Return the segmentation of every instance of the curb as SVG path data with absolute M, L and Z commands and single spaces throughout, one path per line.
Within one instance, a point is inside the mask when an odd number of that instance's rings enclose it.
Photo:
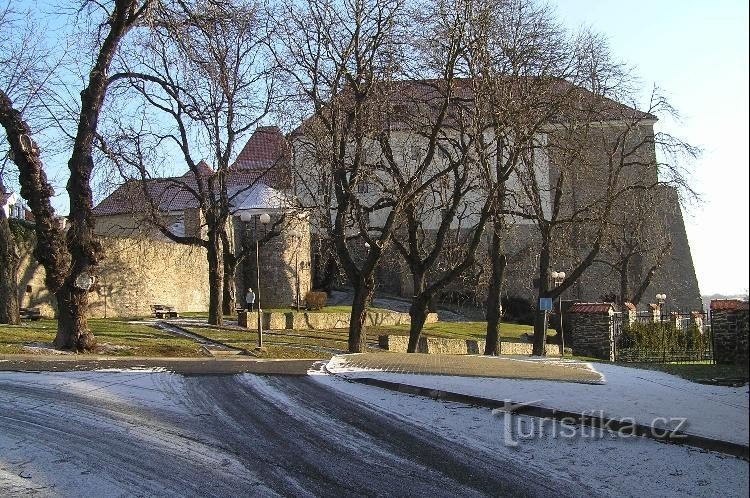
M 502 402 L 494 399 L 416 386 L 367 377 L 347 377 L 335 374 L 338 377 L 351 381 L 403 393 L 427 397 L 437 400 L 459 402 L 494 409 L 507 409 L 510 403 L 513 413 L 541 418 L 546 418 L 560 421 L 564 419 L 568 421 L 573 420 L 578 424 L 611 431 L 627 430 L 631 434 L 649 438 L 662 442 L 673 444 L 679 444 L 722 453 L 740 458 L 746 461 L 750 460 L 750 449 L 747 445 L 705 437 L 684 432 L 652 427 L 599 416 L 564 411 L 531 404 L 517 403 L 509 400 Z

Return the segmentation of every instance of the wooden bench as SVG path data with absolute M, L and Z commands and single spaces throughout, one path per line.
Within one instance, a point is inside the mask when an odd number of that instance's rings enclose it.
M 152 311 L 152 315 L 157 319 L 170 318 L 176 318 L 180 316 L 173 306 L 158 304 L 151 304 L 150 307 Z
M 41 320 L 41 312 L 40 308 L 36 307 L 30 308 L 25 308 L 21 307 L 19 310 L 20 317 L 24 319 L 29 319 L 33 321 Z

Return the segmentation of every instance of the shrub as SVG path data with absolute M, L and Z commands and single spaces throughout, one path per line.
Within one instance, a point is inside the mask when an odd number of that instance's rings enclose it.
M 534 311 L 530 300 L 524 298 L 513 296 L 507 296 L 502 298 L 503 316 L 505 321 L 515 322 L 519 324 L 532 325 L 534 324 Z
M 324 291 L 310 291 L 306 293 L 305 298 L 306 307 L 309 309 L 314 310 L 320 309 L 326 306 L 328 294 Z
M 656 323 L 635 323 L 624 328 L 619 341 L 619 348 L 632 348 L 650 350 L 683 351 L 702 350 L 709 346 L 708 338 L 701 333 L 699 328 L 692 324 L 684 329 L 675 327 L 672 323 L 654 322 Z

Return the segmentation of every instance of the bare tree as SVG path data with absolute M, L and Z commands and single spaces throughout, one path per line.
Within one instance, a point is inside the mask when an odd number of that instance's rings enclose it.
M 618 284 L 617 300 L 620 304 L 631 303 L 637 306 L 649 287 L 654 277 L 668 258 L 672 244 L 668 225 L 663 212 L 663 201 L 669 187 L 665 186 L 645 192 L 635 192 L 626 196 L 621 209 L 614 214 L 612 226 L 601 254 L 595 259 L 594 264 L 608 268 L 615 277 Z
M 465 44 L 460 26 L 466 17 L 456 19 L 456 31 L 446 30 L 445 50 L 438 56 L 434 47 L 419 46 L 425 33 L 416 27 L 427 12 L 419 10 L 422 5 L 397 2 L 354 2 L 337 5 L 311 0 L 301 9 L 290 5 L 285 23 L 289 30 L 285 45 L 277 57 L 291 63 L 290 74 L 303 108 L 312 114 L 295 133 L 296 175 L 303 191 L 299 195 L 318 211 L 317 228 L 335 247 L 337 259 L 354 290 L 349 333 L 349 351 L 365 351 L 364 323 L 367 305 L 373 295 L 375 271 L 398 228 L 410 215 L 412 232 L 419 231 L 419 199 L 433 198 L 434 186 L 461 162 L 437 160 L 451 110 L 457 100 L 456 67 Z M 401 248 L 411 255 L 415 273 L 424 273 L 437 259 L 438 250 L 426 265 L 420 244 L 409 245 L 402 243 Z M 424 314 L 426 303 L 442 284 L 432 288 L 425 288 L 414 306 L 415 314 Z M 464 191 L 473 181 L 459 172 L 458 191 Z M 450 216 L 443 226 L 443 238 L 454 216 Z M 425 320 L 416 319 L 417 334 Z
M 544 147 L 532 149 L 519 172 L 523 195 L 516 209 L 510 210 L 513 215 L 533 221 L 540 240 L 538 260 L 538 297 L 556 298 L 578 280 L 600 255 L 616 223 L 618 213 L 627 208 L 625 201 L 630 195 L 649 195 L 653 190 L 668 186 L 684 188 L 690 194 L 680 163 L 674 160 L 683 155 L 693 156 L 698 152 L 695 148 L 666 134 L 652 132 L 656 113 L 669 109 L 665 100 L 654 97 L 646 113 L 621 104 L 607 97 L 614 89 L 602 83 L 610 83 L 618 77 L 628 81 L 628 74 L 614 70 L 608 74 L 599 64 L 606 58 L 598 54 L 594 81 L 587 88 L 577 87 L 562 112 Z M 546 334 L 542 312 L 538 312 L 535 323 L 534 354 L 544 355 Z M 568 261 L 566 277 L 558 287 L 551 286 L 550 270 L 563 259 Z M 551 174 L 545 178 L 533 166 L 539 153 L 548 161 Z M 663 152 L 668 161 L 657 161 L 657 149 Z
M 80 94 L 81 103 L 68 166 L 70 173 L 67 188 L 70 204 L 69 227 L 64 237 L 50 203 L 53 190 L 47 180 L 39 148 L 34 140 L 32 131 L 21 113 L 4 92 L 0 92 L 0 121 L 5 129 L 14 161 L 18 167 L 22 196 L 28 202 L 34 216 L 37 241 L 35 254 L 45 269 L 47 287 L 57 298 L 58 325 L 55 346 L 62 349 L 84 351 L 92 349 L 96 341 L 87 326 L 88 288 L 101 256 L 101 247 L 93 232 L 91 177 L 93 166 L 93 148 L 99 119 L 109 84 L 108 73 L 121 41 L 131 29 L 141 22 L 150 5 L 149 0 L 114 0 L 106 3 L 85 2 L 81 10 L 90 10 L 93 20 L 96 12 L 101 14 L 93 64 Z
M 209 267 L 209 323 L 221 324 L 230 300 L 222 298 L 229 290 L 237 264 L 245 254 L 234 255 L 228 232 L 234 202 L 277 165 L 269 165 L 264 170 L 247 173 L 231 170 L 232 162 L 237 152 L 237 143 L 248 131 L 253 130 L 272 108 L 274 95 L 273 76 L 266 54 L 270 30 L 261 4 L 235 2 L 161 2 L 156 12 L 149 36 L 136 43 L 123 62 L 125 67 L 111 79 L 126 80 L 129 86 L 125 96 L 135 95 L 143 105 L 144 120 L 150 124 L 145 134 L 140 125 L 140 118 L 122 135 L 131 152 L 109 147 L 110 158 L 121 164 L 128 163 L 141 185 L 142 195 L 147 201 L 148 220 L 171 241 L 205 248 Z M 180 234 L 173 230 L 150 189 L 158 165 L 144 161 L 143 148 L 158 148 L 166 145 L 175 147 L 191 174 L 184 177 L 170 179 L 165 187 L 189 195 L 200 212 L 205 234 Z M 214 167 L 209 170 L 200 161 L 207 156 Z M 237 177 L 244 175 L 246 183 L 237 190 Z
M 14 239 L 5 209 L 0 209 L 0 323 L 7 324 L 20 324 L 18 285 L 17 275 L 19 258 Z M 0 172 L 0 197 L 4 202 L 7 194 L 2 177 L 2 172 Z
M 37 115 L 34 105 L 44 78 L 48 73 L 43 63 L 48 56 L 39 34 L 32 27 L 26 13 L 13 10 L 9 2 L 0 7 L 0 89 L 7 98 L 13 98 L 18 109 L 27 114 Z M 0 323 L 18 324 L 20 320 L 17 274 L 19 257 L 7 214 L 4 210 L 0 215 Z M 0 145 L 0 195 L 5 203 L 10 200 L 12 184 L 16 183 L 10 164 L 10 153 L 6 146 Z
M 467 56 L 467 66 L 472 78 L 474 107 L 480 111 L 483 127 L 477 141 L 477 154 L 488 197 L 494 197 L 489 248 L 490 267 L 486 306 L 487 328 L 485 354 L 498 354 L 500 350 L 500 328 L 501 295 L 508 258 L 503 240 L 508 229 L 516 222 L 507 212 L 514 205 L 518 189 L 519 171 L 530 158 L 529 151 L 539 147 L 549 124 L 559 113 L 570 92 L 569 88 L 561 86 L 560 81 L 579 79 L 579 68 L 575 63 L 576 42 L 558 24 L 550 7 L 532 2 L 499 1 L 466 3 L 472 7 L 471 27 L 474 38 Z

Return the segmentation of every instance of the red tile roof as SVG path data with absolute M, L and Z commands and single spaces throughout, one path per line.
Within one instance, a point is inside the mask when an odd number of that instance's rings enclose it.
M 196 166 L 197 169 L 200 175 L 205 176 L 209 176 L 215 173 L 211 167 L 205 160 L 201 160 Z M 189 170 L 182 177 L 187 177 L 193 175 L 193 171 Z
M 637 310 L 636 306 L 633 303 L 627 302 L 625 303 L 624 304 L 625 308 L 630 311 L 635 311 Z
M 574 303 L 569 309 L 569 313 L 609 313 L 609 311 L 613 309 L 612 303 Z
M 232 166 L 233 169 L 240 170 L 248 169 L 251 170 L 272 168 L 277 166 L 281 166 L 285 167 L 289 165 L 291 154 L 289 145 L 279 128 L 275 126 L 267 126 L 263 127 L 259 127 L 253 134 L 245 145 Z
M 227 178 L 228 188 L 235 187 L 249 186 L 256 182 L 260 182 L 277 189 L 288 189 L 291 185 L 291 173 L 289 165 L 290 154 L 288 145 L 283 135 L 277 127 L 259 127 L 251 137 L 230 169 Z M 130 180 L 119 187 L 96 206 L 93 210 L 94 216 L 101 216 L 141 212 L 147 208 L 149 199 L 153 200 L 161 212 L 177 211 L 198 207 L 198 202 L 191 190 L 196 190 L 197 182 L 194 172 L 190 170 L 180 177 L 150 179 L 146 181 L 145 190 L 141 180 Z M 216 173 L 205 160 L 196 165 L 200 175 L 205 177 Z
M 712 300 L 710 303 L 710 307 L 711 311 L 726 311 L 749 310 L 750 308 L 750 302 L 737 299 L 721 299 L 719 300 Z

